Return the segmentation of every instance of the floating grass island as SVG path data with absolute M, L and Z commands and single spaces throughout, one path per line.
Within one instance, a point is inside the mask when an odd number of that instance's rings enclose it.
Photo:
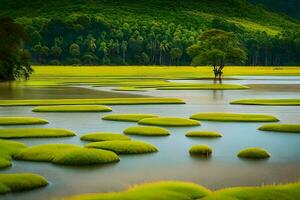
M 40 124 L 47 124 L 48 122 L 47 120 L 39 118 L 33 117 L 20 117 L 8 116 L 6 117 L 0 117 L 0 125 L 23 125 Z
M 166 86 L 156 88 L 159 90 L 234 90 L 249 89 L 249 87 L 241 85 L 235 84 L 178 84 L 174 83 Z
M 109 112 L 113 110 L 110 107 L 101 105 L 61 105 L 59 106 L 41 106 L 37 107 L 32 110 L 34 112 Z
M 211 156 L 212 152 L 211 146 L 210 148 L 208 145 L 196 145 L 192 147 L 191 147 L 189 151 L 190 154 L 193 155 L 199 156 L 202 157 L 207 157 Z
M 81 165 L 85 165 L 102 164 L 115 162 L 119 161 L 119 157 L 113 152 L 99 149 L 95 149 L 83 148 L 77 145 L 67 144 L 46 144 L 44 145 L 39 145 L 30 147 L 20 151 L 18 154 L 14 155 L 14 159 L 21 160 L 32 161 L 36 161 L 51 162 L 55 164 L 68 165 L 73 165 L 77 166 Z
M 222 134 L 218 132 L 208 131 L 189 131 L 191 132 L 187 132 L 186 135 L 188 137 L 198 137 L 213 138 L 222 137 Z
M 139 124 L 148 125 L 168 126 L 182 127 L 187 126 L 199 126 L 200 124 L 201 123 L 195 120 L 183 118 L 169 117 L 158 117 L 156 118 L 149 118 L 143 119 L 138 122 Z
M 264 149 L 257 147 L 253 147 L 251 148 L 247 148 L 240 151 L 237 156 L 241 158 L 254 159 L 265 159 L 270 157 L 271 156 L 269 152 L 268 152 Z
M 132 135 L 149 136 L 166 136 L 170 135 L 170 133 L 167 129 L 159 127 L 147 126 L 133 126 L 135 127 L 130 127 L 124 130 L 124 134 Z
M 296 98 L 294 99 L 246 99 L 236 100 L 229 103 L 233 104 L 250 105 L 264 105 L 269 106 L 299 106 L 300 104 L 300 98 Z
M 283 132 L 296 133 L 300 133 L 300 124 L 266 124 L 259 127 L 259 130 L 266 131 Z
M 4 139 L 21 138 L 41 138 L 60 137 L 68 137 L 77 135 L 73 132 L 73 131 L 65 129 L 57 128 L 11 128 L 9 129 L 0 129 L 0 138 Z
M 22 191 L 26 190 L 30 190 L 48 185 L 48 184 L 47 180 L 43 177 L 39 175 L 30 173 L 21 173 L 17 174 L 0 174 L 0 194 Z
M 105 141 L 122 140 L 130 140 L 130 138 L 128 136 L 116 133 L 104 132 L 95 132 L 93 133 L 89 133 L 85 134 L 80 137 L 81 140 L 97 142 L 95 141 Z
M 112 141 L 96 142 L 90 143 L 85 146 L 85 147 L 90 148 L 94 148 L 103 149 L 107 150 L 112 151 L 118 154 L 139 154 L 148 153 L 157 152 L 158 150 L 154 145 L 147 143 L 139 141 L 134 141 L 130 140 L 132 141 Z
M 13 156 L 23 149 L 27 147 L 25 144 L 17 142 L 5 140 L 0 139 L 0 168 L 3 168 L 8 167 L 12 165 L 11 161 Z
M 109 98 L 87 99 L 42 99 L 20 100 L 0 100 L 0 106 L 37 106 L 58 105 L 133 105 L 154 104 L 182 104 L 186 103 L 182 100 L 177 98 L 158 98 L 160 97 L 154 98 L 149 98 L 151 97 L 147 98 Z
M 158 117 L 157 115 L 149 114 L 110 114 L 108 115 L 107 115 L 102 118 L 103 120 L 120 121 L 139 122 L 137 121 L 139 121 L 146 118 L 151 118 Z
M 231 113 L 213 112 L 209 112 L 205 113 L 199 113 L 195 114 L 190 117 L 192 119 L 201 120 L 212 121 L 216 121 L 233 122 L 231 121 L 240 122 L 273 122 L 280 121 L 275 117 L 270 115 L 256 114 L 249 114 L 235 113 Z

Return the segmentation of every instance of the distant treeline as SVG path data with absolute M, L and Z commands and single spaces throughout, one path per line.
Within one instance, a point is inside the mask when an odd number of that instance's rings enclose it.
M 25 48 L 31 52 L 33 63 L 37 64 L 70 65 L 189 65 L 192 59 L 187 55 L 186 50 L 189 46 L 198 43 L 199 36 L 205 29 L 216 28 L 234 32 L 239 39 L 241 46 L 245 49 L 248 54 L 248 58 L 247 65 L 300 65 L 300 30 L 292 30 L 290 29 L 275 36 L 263 32 L 246 30 L 242 27 L 219 18 L 212 19 L 211 24 L 200 27 L 186 26 L 185 25 L 153 20 L 109 20 L 94 16 L 84 15 L 69 18 L 54 18 L 50 19 L 40 18 L 34 18 L 29 21 L 19 19 L 19 23 L 23 24 L 30 40 L 26 44 Z

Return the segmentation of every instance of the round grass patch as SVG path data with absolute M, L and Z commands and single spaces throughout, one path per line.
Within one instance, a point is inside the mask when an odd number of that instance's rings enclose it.
M 149 136 L 166 136 L 170 135 L 170 133 L 167 129 L 159 127 L 141 126 L 133 126 L 135 127 L 130 127 L 124 130 L 124 134 L 132 135 Z
M 76 134 L 72 131 L 66 129 L 56 128 L 14 128 L 12 129 L 0 129 L 0 138 L 4 139 L 21 138 L 40 138 L 59 137 L 64 137 L 75 136 Z
M 158 150 L 154 145 L 147 143 L 139 141 L 134 141 L 130 140 L 132 141 L 112 141 L 96 142 L 90 143 L 85 146 L 85 147 L 90 148 L 96 148 L 108 150 L 112 151 L 118 154 L 139 154 L 148 153 L 157 152 Z
M 25 144 L 18 142 L 13 141 L 5 140 L 0 139 L 0 168 L 3 168 L 8 167 L 12 165 L 11 160 L 13 155 L 17 154 L 18 152 L 27 147 Z
M 8 116 L 6 117 L 0 117 L 0 125 L 23 125 L 40 124 L 47 124 L 48 122 L 47 120 L 39 118 L 33 117 L 22 117 Z
M 120 121 L 139 122 L 137 121 L 139 121 L 146 118 L 151 118 L 158 117 L 158 116 L 151 114 L 109 114 L 111 115 L 107 115 L 102 118 L 103 120 Z
M 85 134 L 80 137 L 81 140 L 90 141 L 95 141 L 93 142 L 100 141 L 105 141 L 122 140 L 130 140 L 130 138 L 128 136 L 116 133 L 104 132 L 96 132 L 92 133 L 89 133 Z
M 300 124 L 266 124 L 259 127 L 259 130 L 266 131 L 283 132 L 296 133 L 300 133 Z
M 167 126 L 183 127 L 186 126 L 199 126 L 200 124 L 199 122 L 195 120 L 182 118 L 170 117 L 158 117 L 156 118 L 149 118 L 143 119 L 138 122 L 139 124 L 150 125 Z
M 202 157 L 207 157 L 211 156 L 212 152 L 211 146 L 210 148 L 208 145 L 196 145 L 192 147 L 191 147 L 189 151 L 190 154 L 192 155 L 196 155 Z
M 69 165 L 83 165 L 102 164 L 115 162 L 119 161 L 119 157 L 113 152 L 99 149 L 93 149 L 83 148 L 77 145 L 67 144 L 47 144 L 43 145 L 39 145 L 30 147 L 23 150 L 14 156 L 14 159 L 32 161 L 38 161 L 51 162 L 56 164 Z
M 211 138 L 222 137 L 222 134 L 218 132 L 206 131 L 189 131 L 191 132 L 187 132 L 186 135 L 188 137 L 200 137 Z
M 240 151 L 237 156 L 241 158 L 254 159 L 265 159 L 270 157 L 271 156 L 269 152 L 268 152 L 264 149 L 257 147 L 253 147 L 251 148 L 247 148 Z
M 236 113 L 232 113 L 212 112 L 208 112 L 206 113 L 199 113 L 195 114 L 190 117 L 192 119 L 198 120 L 217 121 L 232 122 L 230 121 L 237 122 L 273 122 L 280 121 L 275 117 L 270 115 L 256 114 L 248 114 Z
M 36 112 L 109 112 L 113 110 L 110 107 L 101 105 L 60 105 L 58 106 L 42 106 L 36 107 L 31 111 Z

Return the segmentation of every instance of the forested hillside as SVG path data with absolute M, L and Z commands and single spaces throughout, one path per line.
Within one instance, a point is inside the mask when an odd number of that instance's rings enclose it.
M 262 7 L 251 4 L 245 0 L 154 0 L 150 1 L 144 0 L 53 0 L 49 1 L 35 0 L 0 0 L 0 16 L 11 16 L 20 23 L 24 25 L 26 31 L 31 39 L 25 46 L 31 51 L 34 63 L 43 64 L 72 64 L 77 65 L 81 64 L 94 65 L 98 64 L 113 65 L 134 65 L 138 64 L 149 65 L 190 65 L 191 59 L 185 51 L 188 47 L 198 42 L 199 35 L 206 29 L 216 28 L 235 32 L 239 39 L 241 46 L 247 50 L 248 56 L 247 65 L 291 65 L 300 64 L 300 25 L 299 21 L 283 15 L 266 10 Z

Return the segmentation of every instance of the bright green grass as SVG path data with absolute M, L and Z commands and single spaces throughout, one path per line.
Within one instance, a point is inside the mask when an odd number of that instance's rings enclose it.
M 200 120 L 215 121 L 226 121 L 247 122 L 273 122 L 280 121 L 275 117 L 270 115 L 256 114 L 251 114 L 231 113 L 227 113 L 213 112 L 210 112 L 206 113 L 199 113 L 195 114 L 190 117 L 192 119 Z
M 130 127 L 124 130 L 124 134 L 133 135 L 150 136 L 166 136 L 170 135 L 170 133 L 167 129 L 159 127 L 145 126 L 133 126 L 135 127 Z
M 11 128 L 9 129 L 0 129 L 0 138 L 4 139 L 19 138 L 38 138 L 57 137 L 64 137 L 75 136 L 76 134 L 72 131 L 66 129 L 56 128 Z
M 294 98 L 296 99 L 248 99 L 236 100 L 229 103 L 234 104 L 251 105 L 258 105 L 281 106 L 299 106 L 300 104 L 300 99 L 298 98 Z
M 157 152 L 158 150 L 154 145 L 140 141 L 105 141 L 103 142 L 95 142 L 87 144 L 85 147 L 90 148 L 96 148 L 108 150 L 112 151 L 118 154 L 137 154 L 148 153 Z
M 118 121 L 122 121 L 137 122 L 143 119 L 148 118 L 158 117 L 157 115 L 149 114 L 110 114 L 105 116 L 101 119 L 105 120 Z
M 266 124 L 259 127 L 259 130 L 266 131 L 283 132 L 300 133 L 300 124 Z
M 0 174 L 0 194 L 1 194 L 20 191 L 29 190 L 45 186 L 48 184 L 47 180 L 43 177 L 39 175 L 35 174 L 27 173 L 20 173 L 18 174 Z
M 185 104 L 183 103 L 185 102 L 180 99 L 176 98 L 152 98 L 148 97 L 150 98 L 109 98 L 87 99 L 42 99 L 20 100 L 0 100 L 0 106 L 33 106 L 54 105 L 100 105 L 131 105 L 152 104 Z
M 190 148 L 189 152 L 191 155 L 195 155 L 203 157 L 207 157 L 211 156 L 212 152 L 211 146 L 210 148 L 208 145 L 204 145 L 200 144 L 202 145 L 196 145 Z
M 69 165 L 74 165 L 76 166 L 83 165 L 102 164 L 115 162 L 119 161 L 119 157 L 113 152 L 99 149 L 93 149 L 83 148 L 77 145 L 67 144 L 46 144 L 40 145 L 30 147 L 23 150 L 14 156 L 14 159 L 32 161 L 38 161 L 51 162 L 56 164 Z
M 195 120 L 187 119 L 183 118 L 169 117 L 158 117 L 156 118 L 149 118 L 143 119 L 138 122 L 139 124 L 150 125 L 167 126 L 179 126 L 177 127 L 184 126 L 199 126 L 200 124 L 201 123 Z
M 231 84 L 175 84 L 171 84 L 168 86 L 159 87 L 156 89 L 161 90 L 236 90 L 245 89 L 249 89 L 249 87 L 241 85 Z
M 107 106 L 97 105 L 62 105 L 60 106 L 41 106 L 37 107 L 32 110 L 34 112 L 109 112 L 113 110 L 111 108 Z
M 271 156 L 270 153 L 269 153 L 264 149 L 257 147 L 253 147 L 251 148 L 247 148 L 240 151 L 237 156 L 241 158 L 254 159 L 265 159 L 270 157 Z
M 222 137 L 222 134 L 218 133 L 220 132 L 206 131 L 190 131 L 186 133 L 186 136 L 189 137 L 202 137 L 211 138 Z
M 33 117 L 20 117 L 8 116 L 6 117 L 0 117 L 0 125 L 22 125 L 39 124 L 47 124 L 48 122 L 47 120 L 39 118 Z
M 95 141 L 105 141 L 122 140 L 130 140 L 130 138 L 128 136 L 116 133 L 104 132 L 95 132 L 93 133 L 89 133 L 85 134 L 80 137 L 81 140 L 97 142 Z
M 3 168 L 8 167 L 12 165 L 11 160 L 13 155 L 17 154 L 19 151 L 27 147 L 25 144 L 17 142 L 5 140 L 0 139 L 0 168 Z

